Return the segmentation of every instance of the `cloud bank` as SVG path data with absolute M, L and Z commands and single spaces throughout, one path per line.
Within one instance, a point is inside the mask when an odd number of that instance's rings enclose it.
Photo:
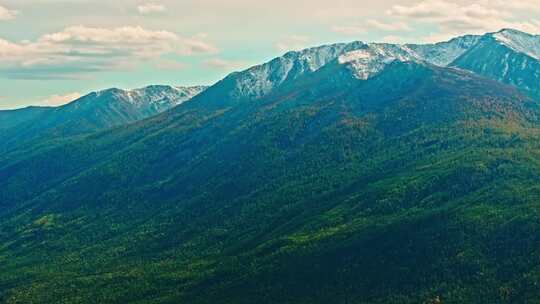
M 74 26 L 55 33 L 46 34 L 34 41 L 16 42 L 0 39 L 0 73 L 11 78 L 80 78 L 91 72 L 128 69 L 138 63 L 159 58 L 167 54 L 174 54 L 182 56 L 189 56 L 199 54 L 215 54 L 220 51 L 203 36 L 184 38 L 170 31 L 150 30 L 140 27 L 99 28 L 80 26 Z
M 15 18 L 18 13 L 17 11 L 8 9 L 8 8 L 1 6 L 0 7 L 0 21 L 4 21 L 11 20 L 15 19 Z
M 138 6 L 137 9 L 139 13 L 145 15 L 145 14 L 160 13 L 165 11 L 166 9 L 167 8 L 163 5 L 158 3 L 146 3 Z
M 397 33 L 411 32 L 416 30 L 431 29 L 431 34 L 419 40 L 430 41 L 436 41 L 445 40 L 458 35 L 467 34 L 480 34 L 497 31 L 503 28 L 512 28 L 531 33 L 540 33 L 540 18 L 524 18 L 524 14 L 540 13 L 540 0 L 511 1 L 491 0 L 462 1 L 458 0 L 422 0 L 403 4 L 392 3 L 380 19 L 369 19 L 357 23 L 337 25 L 330 27 L 335 32 L 350 35 L 364 34 L 370 31 L 376 31 L 394 33 L 386 37 L 399 37 Z
M 531 19 L 527 20 L 520 19 L 520 14 L 523 10 L 534 11 L 540 11 L 540 2 L 536 1 L 490 1 L 486 0 L 463 2 L 440 0 L 425 0 L 409 6 L 401 5 L 396 5 L 387 11 L 387 15 L 404 20 L 406 22 L 416 22 L 422 24 L 432 24 L 438 27 L 439 32 L 431 36 L 432 40 L 439 40 L 466 33 L 475 34 L 479 34 L 496 31 L 505 28 L 512 28 L 533 33 L 540 33 L 540 20 Z

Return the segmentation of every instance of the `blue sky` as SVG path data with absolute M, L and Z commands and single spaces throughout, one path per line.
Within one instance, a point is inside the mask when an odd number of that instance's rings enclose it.
M 153 84 L 191 85 L 212 84 L 231 72 L 266 61 L 287 51 L 327 43 L 357 40 L 391 42 L 435 42 L 466 33 L 479 34 L 509 27 L 540 34 L 540 0 L 522 0 L 518 2 L 495 0 L 463 1 L 435 0 L 409 1 L 384 0 L 374 1 L 340 0 L 275 0 L 271 1 L 223 0 L 0 0 L 0 110 L 31 105 L 59 105 L 91 91 L 112 87 L 133 88 Z

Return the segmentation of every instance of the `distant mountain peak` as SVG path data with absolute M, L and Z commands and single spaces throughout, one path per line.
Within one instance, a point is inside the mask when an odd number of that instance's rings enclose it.
M 487 34 L 492 37 L 497 41 L 502 44 L 517 52 L 525 54 L 535 59 L 540 60 L 540 36 L 536 35 L 529 34 L 518 30 L 512 29 L 504 29 L 500 31 L 495 33 Z
M 103 98 L 107 96 L 126 102 L 137 105 L 162 103 L 169 103 L 173 106 L 178 105 L 190 99 L 203 91 L 208 87 L 204 86 L 182 86 L 160 85 L 150 85 L 145 87 L 125 90 L 126 89 L 112 88 L 95 92 L 86 96 L 93 96 L 96 98 Z

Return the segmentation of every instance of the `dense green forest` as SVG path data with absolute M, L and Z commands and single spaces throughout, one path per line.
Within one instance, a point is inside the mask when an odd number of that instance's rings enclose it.
M 513 88 L 463 71 L 408 62 L 391 64 L 382 74 L 364 81 L 354 78 L 346 68 L 332 64 L 278 89 L 261 99 L 217 99 L 212 88 L 180 107 L 139 123 L 89 135 L 41 141 L 0 156 L 0 303 L 10 303 L 363 303 L 540 303 L 540 111 L 538 103 Z

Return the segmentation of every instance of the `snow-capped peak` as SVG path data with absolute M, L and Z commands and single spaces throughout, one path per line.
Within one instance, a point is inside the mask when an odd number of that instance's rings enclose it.
M 492 34 L 492 37 L 500 43 L 508 47 L 513 50 L 527 55 L 535 59 L 540 60 L 540 36 L 536 35 L 533 35 L 516 30 L 510 29 L 505 29 L 498 32 Z
M 348 52 L 338 57 L 338 61 L 340 64 L 344 64 L 351 68 L 357 78 L 365 80 L 375 75 L 383 70 L 386 66 L 394 61 L 423 61 L 420 57 L 408 47 L 403 45 L 382 44 L 376 43 L 369 44 L 364 48 Z

